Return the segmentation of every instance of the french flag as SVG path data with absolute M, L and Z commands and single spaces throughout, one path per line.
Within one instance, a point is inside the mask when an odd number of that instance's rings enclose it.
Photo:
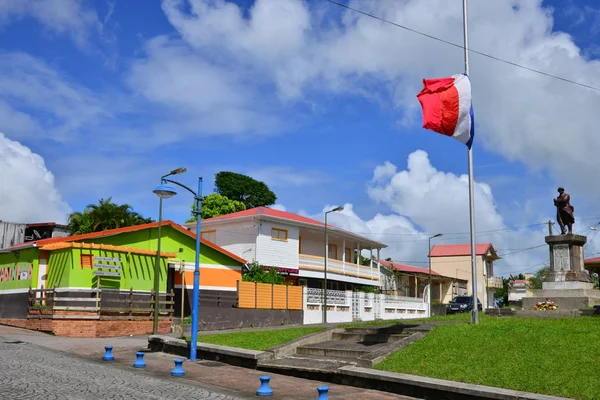
M 465 73 L 446 78 L 423 79 L 424 88 L 417 96 L 422 108 L 423 120 L 423 128 L 431 130 L 454 138 L 467 145 L 470 150 L 474 135 L 474 125 L 471 90 L 471 86 L 469 78 Z

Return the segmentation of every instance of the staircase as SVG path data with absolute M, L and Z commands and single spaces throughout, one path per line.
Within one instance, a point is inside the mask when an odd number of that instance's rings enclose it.
M 430 330 L 431 326 L 413 325 L 395 325 L 381 328 L 375 327 L 347 328 L 333 331 L 331 339 L 318 343 L 297 346 L 295 355 L 279 359 L 269 360 L 259 363 L 258 368 L 262 370 L 279 371 L 285 370 L 333 372 L 341 367 L 349 365 L 364 367 L 371 367 L 377 362 L 393 352 L 422 337 Z

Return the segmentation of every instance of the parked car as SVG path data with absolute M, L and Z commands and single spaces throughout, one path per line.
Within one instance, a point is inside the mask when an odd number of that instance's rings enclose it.
M 449 304 L 446 305 L 446 313 L 449 314 L 461 312 L 471 312 L 473 307 L 473 296 L 456 296 L 451 300 Z M 477 299 L 478 306 L 477 304 L 478 311 L 482 311 L 482 305 L 479 299 Z

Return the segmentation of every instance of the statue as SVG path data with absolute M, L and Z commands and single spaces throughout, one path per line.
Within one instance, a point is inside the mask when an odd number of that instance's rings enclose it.
M 561 234 L 566 234 L 565 225 L 568 227 L 568 233 L 572 235 L 572 226 L 575 222 L 574 215 L 574 207 L 570 203 L 570 198 L 569 194 L 565 193 L 564 188 L 560 187 L 558 188 L 559 196 L 554 199 L 554 204 L 557 209 L 557 221 L 561 229 Z

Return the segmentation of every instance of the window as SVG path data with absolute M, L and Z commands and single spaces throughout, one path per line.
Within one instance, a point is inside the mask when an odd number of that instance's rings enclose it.
M 299 238 L 299 254 L 302 254 L 302 239 L 300 235 Z
M 91 254 L 81 254 L 80 259 L 80 264 L 81 268 L 84 268 L 91 269 L 93 265 L 93 255 Z
M 353 252 L 351 248 L 346 247 L 345 250 L 345 262 L 353 263 L 352 262 L 352 258 Z
M 208 231 L 202 231 L 201 234 L 201 238 L 202 238 L 209 241 L 213 243 L 216 243 L 216 230 L 210 230 Z
M 329 243 L 328 246 L 328 258 L 333 259 L 338 259 L 337 256 L 338 252 L 337 251 L 337 245 L 335 244 Z
M 283 229 L 276 228 L 272 228 L 271 235 L 272 239 L 274 240 L 287 241 L 288 239 L 288 231 Z

